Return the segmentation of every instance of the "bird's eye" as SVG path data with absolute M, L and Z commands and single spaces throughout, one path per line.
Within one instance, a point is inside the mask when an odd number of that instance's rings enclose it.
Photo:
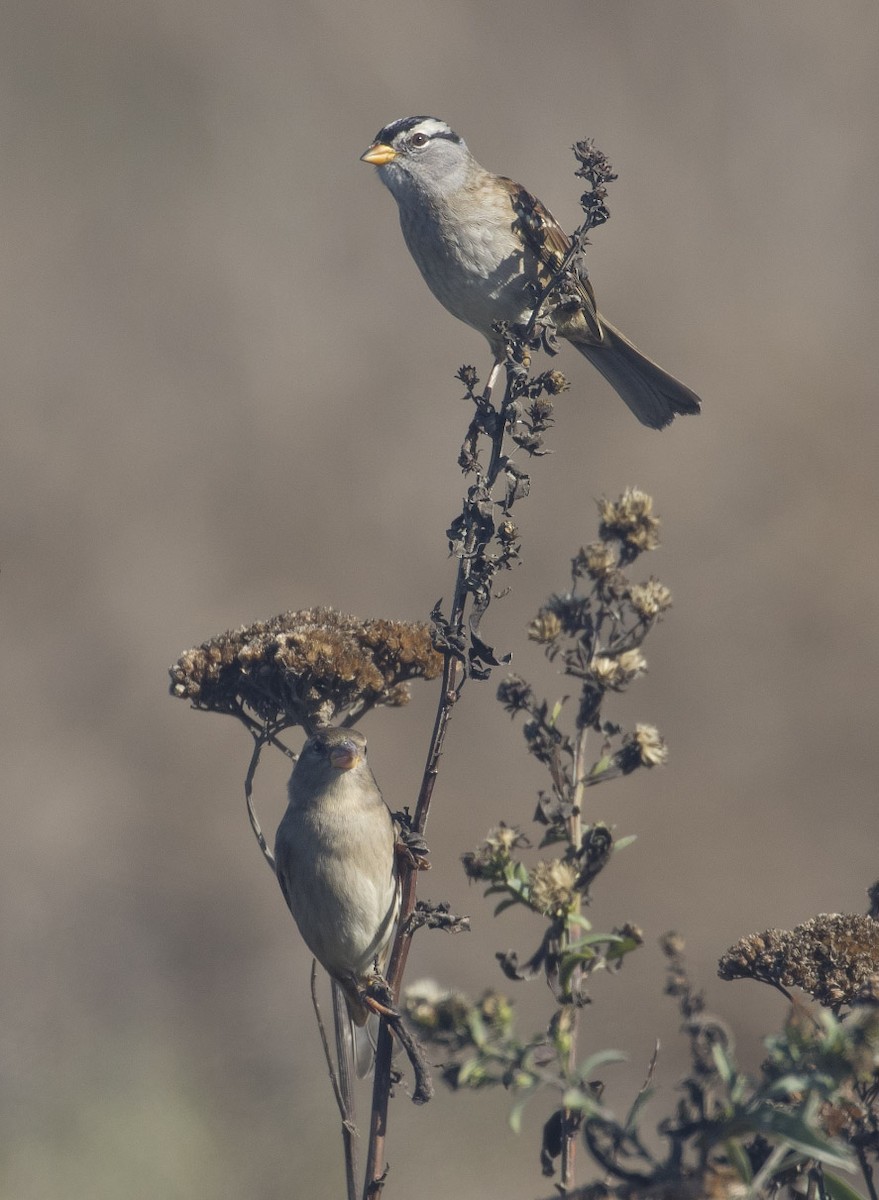
M 428 136 L 422 132 L 414 133 L 410 140 L 410 144 L 416 148 L 420 148 L 426 145 L 429 140 Z

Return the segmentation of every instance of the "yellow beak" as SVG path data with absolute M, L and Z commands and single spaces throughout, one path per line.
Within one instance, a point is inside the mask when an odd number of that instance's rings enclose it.
M 356 748 L 352 742 L 346 741 L 330 749 L 329 756 L 330 764 L 335 768 L 342 771 L 348 771 L 360 764 L 361 758 Z
M 382 143 L 373 143 L 361 157 L 361 161 L 378 166 L 385 165 L 393 161 L 397 156 L 396 151 L 389 145 Z

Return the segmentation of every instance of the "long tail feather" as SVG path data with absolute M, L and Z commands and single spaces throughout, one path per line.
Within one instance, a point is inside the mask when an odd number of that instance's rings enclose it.
M 691 414 L 700 412 L 701 402 L 698 396 L 678 380 L 640 352 L 622 333 L 601 317 L 605 338 L 600 344 L 591 344 L 571 338 L 572 343 L 596 368 L 617 392 L 643 425 L 658 429 L 664 428 L 679 414 Z

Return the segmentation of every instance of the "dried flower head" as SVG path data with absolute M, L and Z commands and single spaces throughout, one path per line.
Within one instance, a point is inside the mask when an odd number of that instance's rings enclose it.
M 238 715 L 248 709 L 261 720 L 285 725 L 326 723 L 351 708 L 405 704 L 409 698 L 406 680 L 435 678 L 442 670 L 442 657 L 433 647 L 430 628 L 424 624 L 347 616 L 327 607 L 283 614 L 215 637 L 184 653 L 170 669 L 172 695 L 190 700 L 195 708 Z
M 559 619 L 562 632 L 569 637 L 579 638 L 584 632 L 590 632 L 592 628 L 591 602 L 588 597 L 580 596 L 570 591 L 560 593 L 552 593 L 540 610 L 539 616 L 549 612 Z
M 617 658 L 603 655 L 595 655 L 590 662 L 590 671 L 597 685 L 603 689 L 615 688 L 621 679 L 621 671 Z
M 543 644 L 554 643 L 562 632 L 562 623 L 560 617 L 549 609 L 542 608 L 530 624 L 528 628 L 528 636 L 530 640 Z
M 831 914 L 821 914 L 790 931 L 773 929 L 743 938 L 729 949 L 720 959 L 718 973 L 722 979 L 750 978 L 785 988 L 796 986 L 807 992 L 822 1005 L 833 1008 L 855 1002 L 879 973 L 879 922 L 868 916 Z
M 672 598 L 670 590 L 658 580 L 651 578 L 646 583 L 630 586 L 628 593 L 628 598 L 635 611 L 645 620 L 652 619 L 665 611 L 671 606 Z
M 590 672 L 597 686 L 605 690 L 621 690 L 631 682 L 645 672 L 647 667 L 646 659 L 640 649 L 634 648 L 615 656 L 605 655 L 595 655 L 589 663 Z
M 508 826 L 503 823 L 491 830 L 485 839 L 476 850 L 466 852 L 460 856 L 465 872 L 471 880 L 492 880 L 502 876 L 505 868 L 511 861 L 513 850 L 528 846 L 528 840 L 516 826 Z
M 532 905 L 547 916 L 562 915 L 573 907 L 577 898 L 578 868 L 573 864 L 560 859 L 539 862 L 529 874 L 529 880 Z
M 432 979 L 424 979 L 414 982 L 404 990 L 403 1003 L 405 1013 L 419 1028 L 436 1040 L 447 1040 L 451 1034 L 453 1039 L 466 1029 L 470 1005 L 463 994 L 442 987 Z
M 625 733 L 620 747 L 613 756 L 612 763 L 614 770 L 626 775 L 640 768 L 664 765 L 668 759 L 668 747 L 657 729 L 651 725 L 637 724 L 634 731 Z
M 636 488 L 628 488 L 615 502 L 604 498 L 599 502 L 600 522 L 599 532 L 602 539 L 619 541 L 622 545 L 624 558 L 630 562 L 642 552 L 655 549 L 659 544 L 659 519 L 652 514 L 653 498 Z
M 533 699 L 533 692 L 529 684 L 519 676 L 510 675 L 498 686 L 497 699 L 509 713 L 513 714 L 519 711 L 527 710 Z
M 585 573 L 595 580 L 600 580 L 617 568 L 618 554 L 614 547 L 606 541 L 596 541 L 581 549 L 580 554 L 574 561 L 574 569 L 577 574 Z
M 478 1010 L 482 1019 L 495 1029 L 502 1031 L 508 1031 L 512 1025 L 513 1017 L 513 1004 L 506 995 L 488 989 L 481 997 L 478 1003 Z
M 658 730 L 653 726 L 637 723 L 632 741 L 637 749 L 642 766 L 651 767 L 665 764 L 668 759 L 668 747 Z
M 614 840 L 610 829 L 603 821 L 591 826 L 587 826 L 582 833 L 580 848 L 577 853 L 578 867 L 577 888 L 585 893 L 593 881 L 608 863 L 613 851 Z

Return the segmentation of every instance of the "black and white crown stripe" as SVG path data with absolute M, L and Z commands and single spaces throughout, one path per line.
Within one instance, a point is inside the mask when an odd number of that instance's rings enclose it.
M 431 140 L 442 138 L 460 144 L 462 140 L 446 123 L 434 117 L 428 116 L 416 116 L 399 119 L 387 125 L 379 131 L 374 140 L 374 144 L 393 145 L 395 140 L 402 135 L 412 132 L 416 128 Z

